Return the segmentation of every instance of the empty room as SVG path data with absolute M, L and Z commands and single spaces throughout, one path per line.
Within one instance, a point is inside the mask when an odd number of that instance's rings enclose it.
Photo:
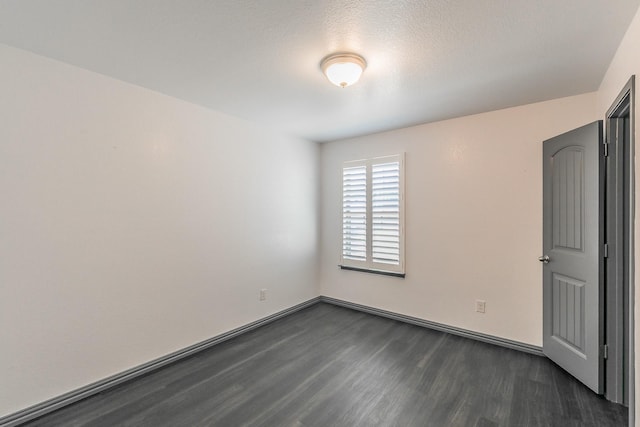
M 638 117 L 635 76 L 640 74 L 640 0 L 319 1 L 299 0 L 0 0 L 0 426 L 234 426 L 640 427 L 640 351 L 640 315 L 636 315 L 636 237 L 640 236 L 635 159 Z

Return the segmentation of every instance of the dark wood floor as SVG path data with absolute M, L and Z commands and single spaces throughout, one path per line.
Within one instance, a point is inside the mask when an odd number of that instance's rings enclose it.
M 229 426 L 325 427 L 332 426 L 409 426 L 512 427 L 527 426 L 590 427 L 627 426 L 627 409 L 608 402 L 594 394 L 547 359 L 326 304 L 318 304 L 158 371 L 72 405 L 27 424 L 31 426 Z

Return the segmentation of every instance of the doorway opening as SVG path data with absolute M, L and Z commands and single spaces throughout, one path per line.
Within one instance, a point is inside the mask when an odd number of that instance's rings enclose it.
M 605 225 L 605 261 L 604 266 L 605 287 L 604 292 L 605 308 L 605 344 L 604 348 L 605 368 L 605 396 L 608 400 L 628 406 L 630 426 L 634 421 L 634 382 L 633 304 L 634 292 L 633 285 L 634 265 L 633 258 L 634 184 L 634 76 L 632 76 L 607 112 L 606 118 L 605 163 L 605 200 L 604 207 Z

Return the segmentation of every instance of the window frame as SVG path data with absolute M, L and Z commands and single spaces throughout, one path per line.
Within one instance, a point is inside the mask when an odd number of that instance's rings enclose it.
M 404 153 L 391 155 L 343 162 L 342 168 L 341 217 L 342 224 L 341 228 L 340 268 L 350 270 L 361 271 L 399 277 L 405 277 L 405 168 Z M 373 178 L 373 166 L 378 164 L 395 163 L 399 163 L 398 180 L 398 191 L 399 195 L 398 208 L 398 216 L 399 230 L 398 234 L 399 246 L 399 260 L 398 264 L 379 262 L 373 261 L 373 221 L 373 188 L 372 184 Z M 356 260 L 345 257 L 345 210 L 344 206 L 345 198 L 345 169 L 365 166 L 366 183 L 365 187 L 366 207 L 366 247 L 365 260 Z

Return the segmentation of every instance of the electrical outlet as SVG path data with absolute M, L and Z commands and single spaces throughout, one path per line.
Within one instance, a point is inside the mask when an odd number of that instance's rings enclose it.
M 481 313 L 485 313 L 486 309 L 486 301 L 482 300 L 476 300 L 476 312 Z
M 262 301 L 266 300 L 267 298 L 267 289 L 261 289 L 260 291 L 259 300 Z

